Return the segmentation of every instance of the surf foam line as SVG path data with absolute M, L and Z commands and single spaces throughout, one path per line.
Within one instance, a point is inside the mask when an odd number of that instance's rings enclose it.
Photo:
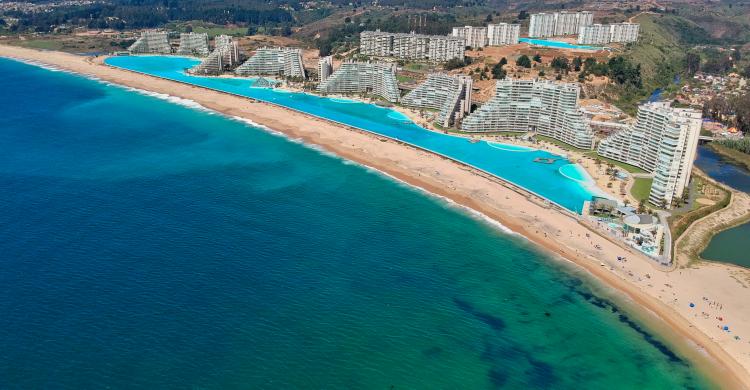
M 488 143 L 486 144 L 495 149 L 511 152 L 531 152 L 538 151 L 538 149 L 531 148 L 527 147 L 521 147 L 505 148 L 498 145 L 502 145 L 504 144 L 500 144 L 491 142 L 486 142 Z M 513 145 L 509 145 L 507 146 L 511 146 Z
M 577 211 L 568 209 L 560 204 L 537 193 L 523 186 L 473 165 L 458 159 L 416 144 L 370 130 L 311 113 L 274 102 L 275 101 L 251 97 L 236 93 L 223 90 L 213 87 L 204 86 L 187 81 L 174 79 L 160 75 L 152 74 L 146 72 L 108 64 L 104 61 L 104 65 L 117 69 L 149 77 L 153 77 L 162 79 L 193 87 L 202 88 L 220 93 L 271 105 L 304 115 L 322 120 L 373 135 L 391 140 L 400 144 L 409 146 L 439 156 L 475 170 L 483 174 L 498 180 L 506 186 L 534 196 L 538 198 L 543 202 L 549 203 L 558 209 L 562 213 L 577 218 L 579 214 Z

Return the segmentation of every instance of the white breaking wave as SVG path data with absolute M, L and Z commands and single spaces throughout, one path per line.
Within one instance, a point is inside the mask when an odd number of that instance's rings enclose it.
M 508 145 L 490 142 L 487 142 L 488 145 L 493 148 L 505 151 L 514 152 L 531 152 L 538 151 L 538 149 L 522 146 Z M 511 146 L 509 147 L 503 147 L 505 146 Z
M 34 61 L 18 60 L 22 62 L 56 72 L 62 72 L 85 77 L 105 85 L 120 88 L 143 95 L 153 97 L 196 110 L 211 114 L 216 114 L 266 132 L 270 134 L 282 137 L 289 141 L 300 144 L 321 154 L 338 160 L 346 165 L 355 165 L 367 171 L 375 173 L 406 187 L 417 190 L 428 196 L 434 197 L 450 207 L 458 209 L 479 220 L 490 225 L 506 234 L 527 238 L 512 230 L 498 221 L 481 212 L 460 204 L 447 197 L 433 193 L 423 188 L 397 178 L 379 169 L 350 160 L 344 158 L 329 151 L 318 145 L 310 144 L 299 138 L 292 138 L 284 133 L 243 117 L 227 115 L 210 109 L 193 100 L 170 95 L 117 84 L 102 80 L 95 76 L 77 73 Z M 332 98 L 346 103 L 356 103 L 358 101 Z
M 371 172 L 381 175 L 406 187 L 417 190 L 426 195 L 437 199 L 452 208 L 460 210 L 467 213 L 472 217 L 490 225 L 506 234 L 526 238 L 526 237 L 519 233 L 512 230 L 495 219 L 479 211 L 460 204 L 449 198 L 429 191 L 421 187 L 395 177 L 385 172 L 369 166 L 352 162 L 352 163 L 360 166 Z

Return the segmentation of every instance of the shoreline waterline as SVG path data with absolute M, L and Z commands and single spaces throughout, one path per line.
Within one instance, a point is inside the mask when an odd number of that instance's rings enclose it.
M 181 67 L 192 65 L 191 59 L 185 57 L 144 55 L 140 56 L 106 57 L 98 63 L 118 69 L 172 81 L 254 101 L 266 103 L 307 116 L 383 137 L 442 156 L 495 177 L 536 197 L 543 202 L 549 202 L 575 213 L 582 213 L 583 204 L 600 193 L 557 174 L 556 165 L 544 166 L 532 162 L 530 158 L 526 161 L 519 161 L 509 155 L 514 153 L 500 149 L 496 152 L 487 153 L 492 147 L 485 142 L 468 144 L 466 138 L 437 133 L 423 128 L 396 110 L 356 100 L 353 113 L 335 104 L 331 106 L 330 98 L 302 91 L 298 92 L 277 94 L 277 90 L 243 88 L 252 79 L 232 77 L 200 77 L 186 74 Z M 532 152 L 543 158 L 556 154 L 546 150 L 536 149 Z M 517 175 L 516 171 L 524 171 L 529 175 Z M 544 180 L 529 180 L 530 176 Z M 384 114 L 387 119 L 381 120 L 380 114 Z M 376 116 L 370 116 L 369 112 L 377 112 Z M 229 85 L 223 80 L 233 80 Z
M 609 287 L 613 287 L 627 296 L 633 294 L 629 297 L 639 303 L 641 308 L 651 309 L 664 321 L 675 327 L 671 329 L 685 331 L 685 336 L 694 340 L 697 345 L 703 345 L 712 355 L 716 354 L 716 360 L 728 363 L 719 351 L 711 347 L 711 341 L 701 340 L 689 324 L 680 322 L 680 318 L 667 318 L 672 316 L 655 302 L 650 302 L 647 296 L 641 296 L 642 292 L 633 289 L 611 273 L 603 269 L 599 264 L 581 256 L 574 256 L 561 247 L 547 240 L 540 239 L 532 233 L 528 236 L 524 232 L 529 232 L 522 222 L 482 204 L 481 200 L 462 195 L 438 184 L 426 175 L 408 175 L 409 169 L 386 163 L 389 158 L 368 160 L 366 155 L 356 153 L 352 150 L 347 150 L 342 147 L 336 148 L 337 143 L 330 142 L 326 144 L 325 139 L 317 139 L 309 133 L 305 134 L 295 134 L 293 129 L 281 128 L 277 127 L 272 124 L 263 124 L 264 126 L 292 137 L 301 139 L 307 143 L 320 146 L 325 150 L 344 158 L 386 173 L 403 181 L 449 199 L 464 207 L 476 210 L 518 233 L 526 237 L 548 251 L 558 254 L 589 272 Z M 198 103 L 210 110 L 221 112 L 226 115 L 235 116 L 234 112 L 226 112 L 198 101 Z M 730 387 L 739 387 L 742 375 L 737 375 L 737 380 L 726 384 Z M 127 85 L 123 80 L 106 80 L 109 82 L 134 88 L 143 87 Z M 717 378 L 729 380 L 726 376 L 726 368 L 718 370 Z M 195 86 L 187 86 L 199 90 L 206 90 L 206 88 Z M 374 136 L 368 134 L 363 134 L 371 139 L 382 136 Z M 484 180 L 490 180 L 480 175 L 472 174 Z M 191 98 L 168 94 L 190 100 L 195 100 Z M 420 149 L 417 153 L 431 153 Z M 94 68 L 101 65 L 89 64 Z M 256 105 L 262 105 L 267 103 L 252 103 Z M 726 364 L 727 367 L 733 367 L 733 364 Z M 258 124 L 259 121 L 248 118 Z M 81 73 L 72 69 L 73 73 Z M 713 380 L 715 375 L 709 375 Z M 450 164 L 457 164 L 451 160 Z M 155 79 L 154 76 L 146 76 Z M 402 144 L 399 148 L 405 148 Z

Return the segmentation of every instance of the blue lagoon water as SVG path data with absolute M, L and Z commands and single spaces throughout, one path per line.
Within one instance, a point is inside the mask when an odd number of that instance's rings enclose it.
M 262 100 L 342 123 L 416 145 L 472 165 L 525 188 L 570 210 L 580 213 L 584 202 L 594 195 L 600 196 L 604 193 L 591 186 L 568 179 L 559 173 L 559 168 L 569 162 L 545 151 L 534 149 L 532 153 L 518 154 L 517 150 L 494 147 L 486 142 L 471 143 L 465 138 L 429 131 L 415 124 L 407 117 L 397 111 L 347 99 L 327 98 L 305 93 L 294 93 L 263 88 L 252 88 L 253 79 L 237 78 L 198 77 L 184 73 L 199 61 L 190 58 L 166 56 L 125 56 L 107 58 L 106 63 L 115 66 L 144 73 Z M 557 157 L 555 164 L 543 164 L 532 162 L 537 157 Z
M 0 232 L 0 389 L 184 388 L 205 389 L 325 389 L 655 388 L 704 388 L 710 386 L 692 364 L 580 278 L 517 238 L 438 200 L 361 167 L 225 117 L 76 76 L 0 59 Z
M 602 50 L 602 47 L 597 47 L 585 45 L 581 45 L 571 44 L 563 41 L 547 40 L 543 39 L 523 38 L 519 38 L 519 42 L 522 42 L 537 46 L 548 47 L 562 49 L 568 49 L 591 50 Z
M 750 256 L 747 252 L 746 247 L 747 238 L 750 237 L 750 221 L 743 224 L 718 233 L 711 240 L 701 255 L 705 259 L 724 262 L 750 268 Z M 712 178 L 737 190 L 750 193 L 750 173 L 744 167 L 726 159 L 706 146 L 702 145 L 698 147 L 698 155 L 695 165 Z

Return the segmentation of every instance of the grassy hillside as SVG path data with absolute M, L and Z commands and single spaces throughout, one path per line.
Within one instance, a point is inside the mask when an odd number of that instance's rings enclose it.
M 695 23 L 680 16 L 668 14 L 655 14 L 645 13 L 638 16 L 635 21 L 641 25 L 639 42 L 626 46 L 623 55 L 634 63 L 639 64 L 643 81 L 643 88 L 638 90 L 630 89 L 614 89 L 613 93 L 617 96 L 615 100 L 620 108 L 630 113 L 634 113 L 639 102 L 646 98 L 657 88 L 663 89 L 666 95 L 679 87 L 674 84 L 675 77 L 684 71 L 686 53 L 695 45 L 710 42 L 711 38 L 707 32 Z

